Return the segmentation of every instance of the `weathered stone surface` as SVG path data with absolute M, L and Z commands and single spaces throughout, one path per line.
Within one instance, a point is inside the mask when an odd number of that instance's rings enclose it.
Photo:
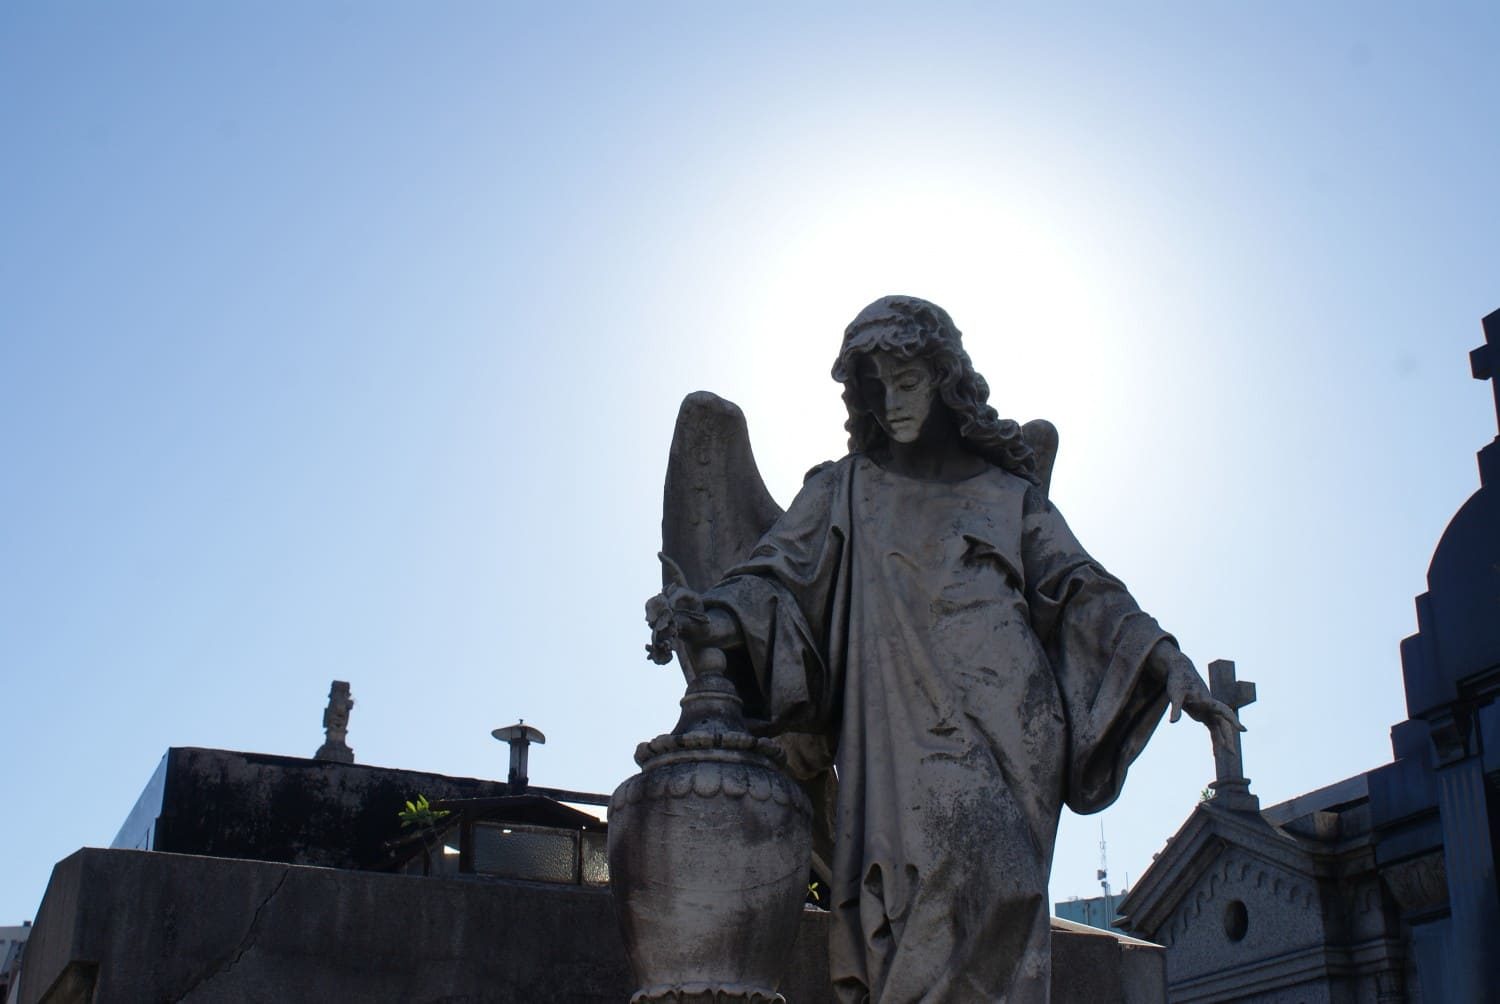
M 1042 423 L 1024 428 L 997 415 L 946 311 L 916 297 L 891 296 L 868 305 L 847 328 L 832 372 L 848 409 L 849 455 L 814 469 L 788 510 L 766 526 L 777 507 L 766 502 L 739 411 L 703 394 L 688 397 L 680 416 L 664 496 L 663 547 L 683 568 L 647 606 L 652 658 L 663 663 L 674 648 L 690 681 L 704 664 L 720 666 L 740 689 L 748 717 L 765 722 L 768 734 L 800 734 L 822 740 L 823 759 L 803 758 L 795 775 L 837 794 L 814 802 L 815 812 L 836 818 L 831 859 L 831 973 L 846 1001 L 1042 1000 L 1047 993 L 1049 948 L 1045 891 L 1057 818 L 1064 802 L 1078 812 L 1097 812 L 1116 799 L 1128 768 L 1169 704 L 1206 723 L 1225 747 L 1238 724 L 1167 635 L 1083 549 L 1046 495 L 1057 431 Z M 838 750 L 837 784 L 826 780 L 833 748 Z
M 1243 752 L 1240 735 L 1235 734 L 1228 743 L 1216 743 L 1214 747 L 1216 779 L 1210 786 L 1220 808 L 1252 812 L 1260 810 L 1259 799 L 1249 791 L 1249 779 L 1245 776 Z M 1214 697 L 1237 713 L 1256 700 L 1256 688 L 1253 682 L 1237 680 L 1234 662 L 1220 659 L 1209 663 L 1210 686 Z
M 699 677 L 683 701 L 684 719 L 699 728 L 644 744 L 639 755 L 643 771 L 621 784 L 610 801 L 609 856 L 612 893 L 624 943 L 635 973 L 635 1002 L 717 1000 L 716 993 L 734 1000 L 773 1002 L 806 899 L 811 843 L 811 807 L 802 792 L 781 770 L 784 760 L 774 743 L 745 734 L 733 685 L 719 677 Z
M 708 392 L 697 392 L 684 399 L 672 442 L 664 491 L 663 552 L 677 562 L 693 589 L 706 589 L 719 580 L 731 561 L 748 554 L 762 533 L 783 514 L 763 483 L 751 449 L 744 414 L 735 404 Z
M 372 868 L 385 861 L 384 842 L 400 835 L 398 816 L 406 800 L 423 793 L 431 800 L 500 796 L 512 793 L 506 783 L 363 765 L 200 748 L 170 748 L 112 846 L 347 868 Z
M 234 1002 L 417 1004 L 536 1001 L 624 1003 L 631 991 L 631 976 L 606 891 L 529 883 L 446 880 L 137 851 L 84 849 L 56 865 L 28 947 L 20 999 L 23 1004 L 49 1003 Z M 1053 1001 L 1108 1001 L 1153 1004 L 1164 1000 L 1160 948 L 1054 921 Z M 828 913 L 804 911 L 781 989 L 791 1004 L 831 1004 L 827 965 Z
M 1123 1004 L 1157 1004 L 1163 1000 L 1166 978 L 1164 954 L 1160 946 L 1127 937 L 1113 935 L 1088 926 L 1054 918 L 1051 923 L 1052 964 L 1051 999 L 1055 1002 L 1117 1001 Z
M 324 712 L 325 741 L 314 755 L 315 759 L 346 763 L 354 763 L 354 751 L 348 746 L 346 740 L 350 714 L 355 703 L 351 695 L 349 682 L 334 680 L 331 685 L 328 704 Z
M 1414 975 L 1393 914 L 1381 889 L 1361 783 L 1344 782 L 1256 813 L 1222 809 L 1216 798 L 1198 807 L 1120 906 L 1130 930 L 1165 945 L 1169 990 L 1175 1002 L 1255 999 L 1381 1001 L 1379 985 Z
M 22 1002 L 35 1002 L 74 961 L 98 963 L 94 1004 L 154 1001 L 403 1002 L 624 1001 L 629 976 L 605 892 L 572 887 L 444 880 L 145 852 L 82 850 L 57 865 L 42 908 L 23 979 Z

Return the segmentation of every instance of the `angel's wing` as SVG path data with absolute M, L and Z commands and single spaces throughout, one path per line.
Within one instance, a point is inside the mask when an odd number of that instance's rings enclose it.
M 1035 419 L 1022 425 L 1022 438 L 1032 450 L 1036 458 L 1036 471 L 1043 496 L 1048 496 L 1050 489 L 1050 482 L 1059 444 L 1059 436 L 1055 426 L 1045 419 Z
M 681 404 L 670 452 L 664 490 L 662 529 L 664 553 L 680 566 L 690 587 L 701 592 L 718 583 L 726 569 L 744 559 L 783 512 L 764 485 L 752 452 L 745 419 L 740 407 L 712 393 L 701 391 L 688 395 Z

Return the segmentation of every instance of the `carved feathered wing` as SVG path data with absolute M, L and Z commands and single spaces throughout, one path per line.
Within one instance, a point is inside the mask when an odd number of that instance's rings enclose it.
M 752 453 L 745 419 L 740 407 L 712 393 L 701 391 L 688 395 L 681 405 L 669 456 L 663 503 L 663 552 L 681 566 L 690 587 L 700 592 L 718 583 L 725 570 L 747 557 L 762 535 L 783 513 L 765 486 Z
M 1050 495 L 1050 483 L 1059 445 L 1059 436 L 1055 426 L 1045 419 L 1034 419 L 1022 425 L 1022 438 L 1032 450 L 1036 459 L 1036 470 L 1038 481 L 1044 496 Z
M 679 565 L 690 587 L 701 592 L 720 582 L 726 570 L 746 558 L 783 511 L 766 488 L 753 456 L 745 417 L 738 406 L 712 393 L 701 391 L 688 395 L 681 404 L 670 453 L 664 491 L 662 531 L 664 553 Z M 777 737 L 813 806 L 813 869 L 827 887 L 831 881 L 836 780 L 828 758 L 828 743 L 821 737 L 790 734 Z M 669 575 L 664 567 L 664 586 Z

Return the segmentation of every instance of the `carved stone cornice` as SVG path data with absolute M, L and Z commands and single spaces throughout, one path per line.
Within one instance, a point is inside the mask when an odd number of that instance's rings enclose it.
M 1437 757 L 1437 763 L 1440 767 L 1463 759 L 1470 755 L 1473 735 L 1472 716 L 1468 708 L 1461 704 L 1450 705 L 1435 713 L 1425 716 L 1429 724 L 1431 737 Z
M 1417 857 L 1385 866 L 1379 870 L 1381 878 L 1404 915 L 1420 915 L 1439 911 L 1447 907 L 1449 898 L 1445 858 L 1441 849 Z
M 1264 863 L 1241 855 L 1224 855 L 1206 880 L 1198 882 L 1190 898 L 1179 907 L 1172 919 L 1161 942 L 1169 947 L 1199 918 L 1206 906 L 1217 898 L 1220 887 L 1230 883 L 1246 883 L 1257 889 L 1268 891 L 1277 899 L 1303 910 L 1321 910 L 1320 898 L 1315 882 L 1267 868 Z
M 1320 880 L 1337 877 L 1340 857 L 1301 841 L 1266 822 L 1260 814 L 1218 810 L 1211 802 L 1199 805 L 1148 868 L 1119 907 L 1129 930 L 1148 940 L 1161 940 L 1159 933 L 1171 919 L 1182 901 L 1204 876 L 1224 867 L 1221 857 L 1232 846 L 1253 860 L 1287 873 L 1314 890 Z

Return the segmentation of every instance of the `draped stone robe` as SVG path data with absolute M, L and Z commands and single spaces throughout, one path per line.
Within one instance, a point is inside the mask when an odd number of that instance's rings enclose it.
M 1127 767 L 1145 744 L 1166 705 L 1163 685 L 1142 675 L 1147 654 L 1166 635 L 1117 581 L 1091 559 L 1038 488 L 996 467 L 956 484 L 924 481 L 888 472 L 863 455 L 854 454 L 811 475 L 789 510 L 704 599 L 736 617 L 747 643 L 733 670 L 751 713 L 767 720 L 769 730 L 813 733 L 830 738 L 838 779 L 832 896 L 831 974 L 841 1001 L 906 1002 L 1046 1001 L 1050 978 L 1048 879 L 1060 806 L 1095 812 L 1116 799 Z

